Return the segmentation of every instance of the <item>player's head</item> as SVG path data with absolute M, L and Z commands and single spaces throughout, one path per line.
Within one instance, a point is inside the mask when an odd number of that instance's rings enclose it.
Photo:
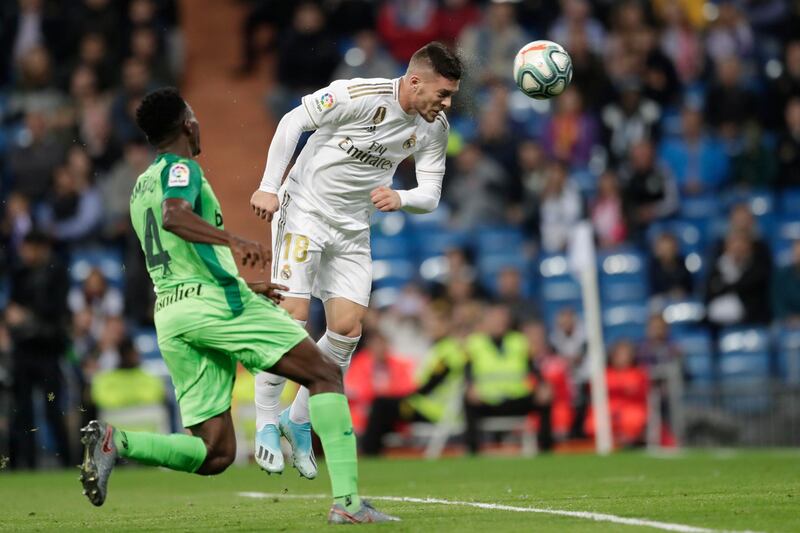
M 187 141 L 192 156 L 197 156 L 201 153 L 199 124 L 191 108 L 183 99 L 177 89 L 168 87 L 149 92 L 144 98 L 136 111 L 136 123 L 143 132 L 152 146 L 159 148 L 165 147 L 184 137 Z
M 451 106 L 453 96 L 458 90 L 463 68 L 460 59 L 444 45 L 438 42 L 433 42 L 426 45 L 413 54 L 405 76 L 410 92 L 410 101 L 413 108 L 428 122 L 433 122 L 438 113 L 445 110 Z

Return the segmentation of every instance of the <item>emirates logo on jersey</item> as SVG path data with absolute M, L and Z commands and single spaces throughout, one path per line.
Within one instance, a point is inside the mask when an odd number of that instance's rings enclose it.
M 382 156 L 387 151 L 386 147 L 375 141 L 371 141 L 369 147 L 365 149 L 356 147 L 353 141 L 350 137 L 346 137 L 338 143 L 338 147 L 344 151 L 349 156 L 361 162 L 381 170 L 389 170 L 394 166 L 394 162 Z

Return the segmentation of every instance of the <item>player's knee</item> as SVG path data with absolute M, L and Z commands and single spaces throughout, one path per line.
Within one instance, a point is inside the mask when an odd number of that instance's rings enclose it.
M 308 389 L 313 392 L 343 392 L 342 373 L 340 366 L 326 357 L 321 357 L 320 362 L 315 367 L 311 385 Z
M 206 443 L 207 452 L 205 461 L 197 473 L 204 475 L 215 475 L 223 472 L 234 462 L 236 454 L 236 443 L 235 438 L 222 438 Z

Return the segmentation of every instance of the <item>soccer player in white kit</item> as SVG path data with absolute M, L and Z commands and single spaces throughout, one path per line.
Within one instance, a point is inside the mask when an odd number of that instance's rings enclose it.
M 285 115 L 279 123 L 269 149 L 267 163 L 259 189 L 250 198 L 251 207 L 258 216 L 273 222 L 273 281 L 288 286 L 282 306 L 301 324 L 306 323 L 312 294 L 324 302 L 327 329 L 317 346 L 345 370 L 359 341 L 371 290 L 370 218 L 375 209 L 385 212 L 403 210 L 413 213 L 428 213 L 438 206 L 444 172 L 449 125 L 444 113 L 458 89 L 463 67 L 457 56 L 442 44 L 433 42 L 415 52 L 404 76 L 394 79 L 364 79 L 338 80 L 302 99 L 302 104 Z M 293 448 L 293 463 L 301 475 L 312 480 L 317 474 L 311 443 L 307 389 L 300 388 L 290 408 L 278 414 L 279 398 L 286 379 L 264 372 L 257 375 L 255 397 L 257 417 L 256 462 L 269 473 L 282 473 L 284 466 L 279 437 L 282 433 Z M 399 163 L 413 154 L 418 187 L 408 190 L 391 190 L 392 178 Z M 316 130 L 300 153 L 282 186 L 281 181 L 303 131 Z

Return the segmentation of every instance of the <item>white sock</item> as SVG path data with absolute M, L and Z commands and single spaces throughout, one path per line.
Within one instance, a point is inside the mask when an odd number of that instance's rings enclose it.
M 279 376 L 266 372 L 259 372 L 255 377 L 255 397 L 256 419 L 256 428 L 259 432 L 265 425 L 270 424 L 277 425 L 278 418 L 280 407 L 280 397 L 284 388 L 286 380 L 284 377 Z M 298 320 L 297 323 L 304 327 L 307 322 Z
M 321 352 L 339 365 L 344 373 L 349 366 L 352 355 L 358 344 L 360 337 L 347 337 L 328 330 L 316 343 Z M 290 408 L 289 416 L 290 420 L 296 423 L 301 424 L 310 422 L 310 418 L 308 405 L 309 395 L 309 390 L 305 387 L 301 387 L 298 392 Z

